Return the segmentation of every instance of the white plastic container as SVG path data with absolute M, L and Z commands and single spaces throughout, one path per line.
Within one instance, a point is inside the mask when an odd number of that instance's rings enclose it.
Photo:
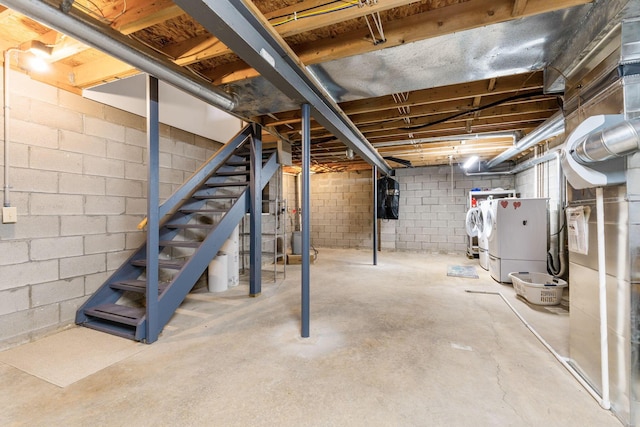
M 568 285 L 566 281 L 544 273 L 532 272 L 513 272 L 508 274 L 512 281 L 514 288 L 517 294 L 523 297 L 532 304 L 541 305 L 556 305 L 560 304 L 562 298 L 563 290 Z
M 222 292 L 228 290 L 228 272 L 227 255 L 222 252 L 218 252 L 217 256 L 211 261 L 208 267 L 208 292 Z
M 227 254 L 228 271 L 228 275 L 227 279 L 228 283 L 228 287 L 236 287 L 239 283 L 239 269 L 240 265 L 239 258 L 239 226 L 237 226 L 223 245 L 221 251 Z

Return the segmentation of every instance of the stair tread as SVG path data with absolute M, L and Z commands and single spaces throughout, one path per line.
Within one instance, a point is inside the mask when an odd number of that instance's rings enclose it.
M 250 161 L 246 160 L 244 161 L 228 161 L 227 160 L 226 165 L 233 166 L 248 166 L 250 165 Z
M 210 229 L 215 227 L 217 225 L 213 224 L 175 224 L 169 223 L 164 226 L 168 228 L 179 229 L 187 229 L 191 228 L 200 229 Z
M 141 307 L 132 307 L 115 304 L 103 304 L 97 306 L 88 308 L 83 311 L 86 315 L 116 322 L 132 326 L 136 326 L 138 322 L 146 313 L 145 308 Z
M 168 260 L 160 259 L 158 263 L 159 268 L 176 269 L 180 269 L 184 266 L 185 262 L 182 260 Z M 147 267 L 147 259 L 141 259 L 132 262 L 131 264 L 137 266 L 142 266 Z
M 186 208 L 188 209 L 179 209 L 180 212 L 187 213 L 224 213 L 228 212 L 228 209 L 192 209 Z
M 116 289 L 135 292 L 144 293 L 146 292 L 146 281 L 142 280 L 126 280 L 122 281 L 116 282 L 110 285 L 111 288 Z M 158 283 L 158 292 L 162 293 L 168 285 L 167 283 Z
M 191 241 L 169 240 L 163 240 L 159 242 L 160 247 L 161 246 L 183 247 L 196 248 L 197 248 L 203 243 L 200 241 Z
M 249 175 L 250 173 L 249 169 L 245 171 L 228 171 L 216 172 L 215 176 L 236 176 Z
M 239 197 L 239 195 L 238 194 L 228 195 L 201 195 L 195 194 L 192 198 L 199 199 L 210 199 L 215 200 L 234 199 Z
M 108 333 L 114 335 L 124 338 L 128 339 L 135 340 L 135 329 L 128 325 L 120 325 L 105 321 L 101 319 L 95 319 L 82 323 L 82 326 L 102 332 Z
M 249 181 L 238 181 L 240 182 L 235 182 L 215 183 L 206 183 L 204 184 L 208 187 L 214 188 L 235 187 L 240 187 L 249 185 Z

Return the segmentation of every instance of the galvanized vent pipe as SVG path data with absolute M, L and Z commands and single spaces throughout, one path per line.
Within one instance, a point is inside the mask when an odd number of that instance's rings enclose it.
M 570 153 L 575 160 L 582 163 L 591 163 L 608 160 L 613 158 L 620 157 L 630 154 L 640 149 L 640 119 L 626 120 L 610 127 L 594 133 L 586 135 L 580 140 L 576 142 L 575 147 Z
M 196 77 L 153 50 L 128 38 L 120 33 L 89 17 L 72 9 L 67 14 L 49 2 L 37 0 L 0 0 L 0 3 L 47 26 L 108 54 L 138 69 L 178 88 L 207 103 L 230 112 L 236 107 L 236 101 L 232 96 L 213 86 L 205 86 L 207 82 Z
M 541 141 L 545 140 L 558 135 L 564 132 L 564 117 L 563 112 L 559 111 L 544 122 L 537 128 L 524 137 L 513 147 L 506 150 L 486 163 L 487 169 L 492 169 L 507 160 L 530 148 Z

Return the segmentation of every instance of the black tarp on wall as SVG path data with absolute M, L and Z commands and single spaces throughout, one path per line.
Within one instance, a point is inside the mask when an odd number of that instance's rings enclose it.
M 378 203 L 377 210 L 377 217 L 380 219 L 398 219 L 399 211 L 399 183 L 390 177 L 383 177 L 377 180 L 377 199 Z

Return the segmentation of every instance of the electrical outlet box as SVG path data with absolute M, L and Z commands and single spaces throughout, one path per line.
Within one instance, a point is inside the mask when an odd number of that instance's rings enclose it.
M 17 208 L 15 207 L 3 207 L 2 210 L 2 222 L 5 223 L 16 223 L 17 221 Z

